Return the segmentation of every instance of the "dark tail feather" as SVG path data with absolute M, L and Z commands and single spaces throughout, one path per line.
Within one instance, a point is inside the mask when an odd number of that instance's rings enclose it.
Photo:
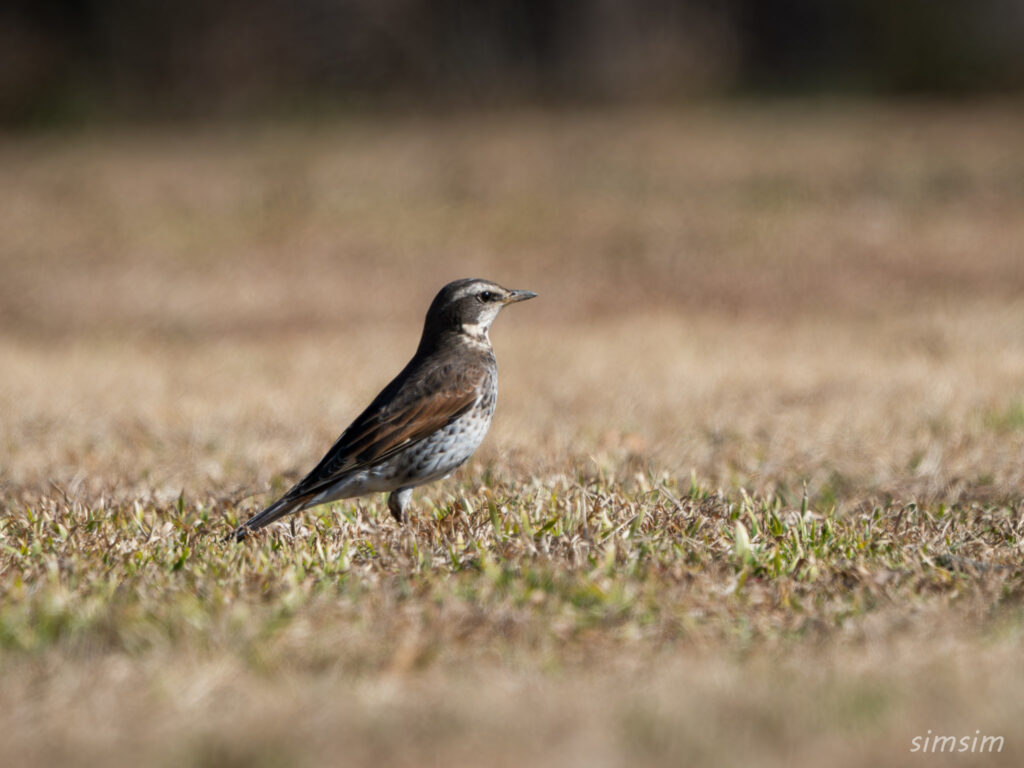
M 241 541 L 249 534 L 293 512 L 302 509 L 310 497 L 306 496 L 290 497 L 286 495 L 249 519 L 237 528 L 228 536 L 228 540 Z

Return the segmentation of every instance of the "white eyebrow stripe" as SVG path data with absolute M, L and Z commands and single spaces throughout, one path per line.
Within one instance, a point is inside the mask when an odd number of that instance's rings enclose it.
M 488 283 L 483 281 L 477 281 L 461 287 L 457 290 L 452 298 L 456 300 L 464 298 L 468 296 L 474 296 L 478 294 L 483 290 L 490 290 L 496 293 L 503 293 L 502 289 L 495 284 Z

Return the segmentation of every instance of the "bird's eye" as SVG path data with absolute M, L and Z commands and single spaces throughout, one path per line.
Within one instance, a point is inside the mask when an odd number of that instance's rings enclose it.
M 494 300 L 496 297 L 492 292 L 488 291 L 484 291 L 479 294 L 479 299 L 484 302 L 488 302 Z

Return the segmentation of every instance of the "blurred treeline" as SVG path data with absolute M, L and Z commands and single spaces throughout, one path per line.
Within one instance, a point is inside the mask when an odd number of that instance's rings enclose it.
M 335 106 L 413 105 L 472 106 L 506 103 L 568 103 L 675 100 L 698 94 L 771 93 L 965 94 L 1020 91 L 1024 86 L 1024 0 L 6 0 L 0 6 L 0 121 L 7 124 L 43 124 L 96 116 L 229 115 Z

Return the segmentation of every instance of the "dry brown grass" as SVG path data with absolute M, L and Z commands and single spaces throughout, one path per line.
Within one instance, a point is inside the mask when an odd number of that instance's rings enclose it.
M 644 113 L 516 115 L 7 139 L 0 144 L 0 425 L 0 722 L 18 763 L 143 763 L 620 764 L 902 764 L 916 735 L 1004 735 L 1004 750 L 984 761 L 1019 764 L 1024 508 L 1024 113 L 1011 107 L 872 108 L 789 106 Z M 470 274 L 537 291 L 542 298 L 505 313 L 494 330 L 502 383 L 495 426 L 476 459 L 453 480 L 417 492 L 412 529 L 396 530 L 377 498 L 331 506 L 242 549 L 220 545 L 216 536 L 307 468 L 413 350 L 424 308 L 441 283 Z

